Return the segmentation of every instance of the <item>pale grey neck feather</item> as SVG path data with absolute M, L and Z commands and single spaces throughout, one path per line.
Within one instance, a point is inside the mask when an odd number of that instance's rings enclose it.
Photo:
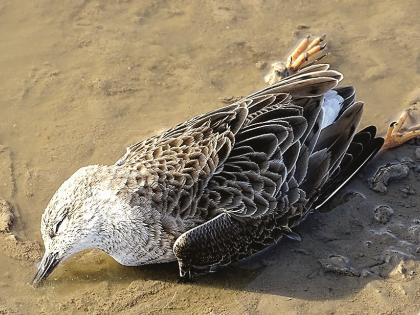
M 98 243 L 98 247 L 110 255 L 121 264 L 129 266 L 134 266 L 152 263 L 171 261 L 175 259 L 172 249 L 174 241 L 173 237 L 164 231 L 162 224 L 162 214 L 151 208 L 144 208 L 127 206 L 122 203 L 114 208 L 102 225 L 102 229 L 98 235 L 104 235 L 103 239 Z
M 172 248 L 175 239 L 187 229 L 185 222 L 153 207 L 151 201 L 151 196 L 143 197 L 137 193 L 141 187 L 138 183 L 139 173 L 135 170 L 118 166 L 104 166 L 92 165 L 79 170 L 61 186 L 53 197 L 44 213 L 42 223 L 42 231 L 46 252 L 57 252 L 64 259 L 82 250 L 97 248 L 106 252 L 121 264 L 131 266 L 170 261 L 175 259 Z M 57 229 L 53 236 L 50 233 Z M 57 222 L 61 222 L 58 230 Z M 62 221 L 63 216 L 67 218 Z
M 97 197 L 106 201 L 101 203 L 96 200 L 96 205 L 101 204 L 105 207 L 100 210 L 102 216 L 97 234 L 99 239 L 94 241 L 98 247 L 110 255 L 121 264 L 129 266 L 134 266 L 153 263 L 172 261 L 175 260 L 172 248 L 174 242 L 177 235 L 176 231 L 182 229 L 174 218 L 153 208 L 150 201 L 143 197 L 132 198 L 137 189 L 132 189 L 132 185 L 127 185 L 131 177 L 135 176 L 132 171 L 116 166 L 108 166 L 110 172 L 117 172 L 119 175 L 114 177 L 108 188 L 104 187 L 97 193 Z M 124 179 L 123 183 L 118 182 L 119 178 Z M 169 228 L 164 227 L 169 224 L 173 225 Z M 119 189 L 114 188 L 119 185 Z

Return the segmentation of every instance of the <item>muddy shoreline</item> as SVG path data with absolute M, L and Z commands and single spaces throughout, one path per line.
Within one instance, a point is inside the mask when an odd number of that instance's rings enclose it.
M 416 192 L 420 190 L 420 163 L 415 152 L 420 146 L 413 144 L 382 153 L 373 161 L 327 205 L 327 212 L 313 214 L 296 230 L 302 236 L 302 242 L 285 240 L 250 259 L 188 284 L 177 283 L 177 264 L 167 264 L 136 268 L 131 268 L 120 266 L 102 253 L 95 251 L 80 254 L 63 264 L 44 286 L 38 289 L 32 288 L 29 283 L 36 262 L 40 259 L 42 251 L 39 242 L 23 240 L 13 235 L 13 228 L 0 232 L 0 248 L 9 263 L 25 271 L 18 281 L 23 281 L 23 291 L 32 295 L 32 303 L 43 306 L 48 311 L 76 313 L 83 312 L 98 314 L 121 312 L 130 314 L 143 313 L 182 313 L 188 311 L 212 314 L 276 314 L 280 308 L 292 314 L 310 312 L 315 304 L 317 312 L 372 313 L 381 310 L 414 313 L 420 306 L 419 297 L 420 249 L 420 226 L 419 199 Z M 401 177 L 393 177 L 387 184 L 387 192 L 374 191 L 369 184 L 381 168 L 399 164 L 408 166 L 408 173 Z M 10 301 L 23 303 L 25 296 L 21 294 L 0 299 L 0 313 L 22 313 L 23 308 L 12 307 Z M 0 288 L 10 294 L 11 274 L 3 271 Z M 2 213 L 12 210 L 3 204 Z M 72 290 L 67 290 L 68 283 L 72 285 Z
M 80 167 L 91 164 L 111 164 L 122 156 L 126 146 L 197 114 L 222 106 L 222 97 L 244 95 L 264 86 L 263 77 L 270 63 L 283 57 L 301 36 L 328 34 L 330 54 L 325 60 L 345 75 L 344 84 L 354 84 L 359 99 L 366 103 L 362 127 L 374 123 L 383 135 L 390 121 L 411 103 L 420 101 L 420 39 L 419 6 L 416 0 L 372 2 L 350 1 L 282 1 L 260 0 L 195 2 L 177 0 L 113 1 L 52 1 L 20 2 L 5 0 L 0 3 L 0 195 L 14 208 L 12 231 L 0 222 L 0 285 L 0 314 L 115 314 L 198 314 L 278 314 L 278 310 L 290 314 L 415 314 L 420 307 L 419 255 L 417 251 L 420 190 L 416 144 L 388 152 L 374 161 L 346 188 L 345 203 L 336 198 L 332 212 L 312 215 L 298 230 L 304 241 L 298 243 L 287 240 L 257 258 L 191 284 L 178 284 L 176 264 L 131 268 L 121 266 L 105 255 L 95 251 L 76 256 L 58 268 L 44 287 L 35 290 L 29 284 L 42 251 L 39 227 L 42 212 L 57 187 Z M 384 193 L 371 191 L 368 181 L 376 168 L 389 162 L 404 162 L 402 158 L 411 158 L 408 176 L 390 183 Z

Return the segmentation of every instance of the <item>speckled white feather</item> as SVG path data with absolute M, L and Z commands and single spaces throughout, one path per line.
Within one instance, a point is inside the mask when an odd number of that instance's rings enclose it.
M 117 166 L 95 166 L 83 167 L 62 184 L 51 200 L 43 215 L 41 229 L 45 247 L 46 253 L 57 253 L 59 258 L 63 260 L 80 251 L 95 248 L 103 250 L 123 265 L 134 266 L 155 262 L 171 261 L 175 259 L 169 237 L 164 231 L 160 222 L 162 221 L 161 214 L 150 206 L 150 202 L 140 198 L 136 203 L 130 203 L 130 194 L 129 185 L 125 185 L 131 174 L 126 170 Z

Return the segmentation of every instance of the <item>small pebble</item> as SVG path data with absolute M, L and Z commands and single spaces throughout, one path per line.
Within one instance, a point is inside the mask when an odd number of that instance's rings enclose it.
M 376 207 L 374 211 L 374 219 L 378 222 L 382 224 L 385 224 L 389 222 L 394 212 L 392 208 L 388 206 L 384 205 L 379 205 L 381 206 Z

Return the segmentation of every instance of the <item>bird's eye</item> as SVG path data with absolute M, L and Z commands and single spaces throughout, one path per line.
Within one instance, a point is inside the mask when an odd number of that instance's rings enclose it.
M 61 227 L 63 222 L 67 219 L 67 216 L 65 215 L 63 215 L 55 224 L 51 230 L 50 231 L 49 235 L 52 239 L 54 237 L 58 234 L 60 227 Z
M 61 225 L 65 219 L 65 217 L 62 218 L 62 219 L 55 224 L 54 229 L 54 234 L 58 234 L 59 229 Z

